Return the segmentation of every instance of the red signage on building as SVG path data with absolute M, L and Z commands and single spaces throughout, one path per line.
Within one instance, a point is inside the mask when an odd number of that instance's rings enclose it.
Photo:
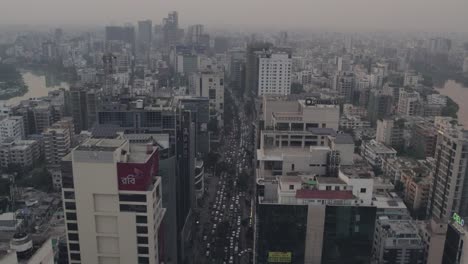
M 117 168 L 118 184 L 119 190 L 138 191 L 146 191 L 148 187 L 152 182 L 152 178 L 157 175 L 159 168 L 159 154 L 157 148 L 151 155 L 151 156 L 146 163 L 117 163 Z

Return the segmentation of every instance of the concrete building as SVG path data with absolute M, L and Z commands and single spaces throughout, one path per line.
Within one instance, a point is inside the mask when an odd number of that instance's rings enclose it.
M 382 264 L 386 263 L 391 264 L 423 264 L 424 249 L 424 245 L 418 231 L 416 224 L 411 220 L 390 220 L 386 217 L 380 217 L 376 222 L 374 235 L 373 256 L 375 263 Z
M 402 149 L 405 145 L 405 125 L 404 120 L 398 120 L 386 118 L 387 119 L 381 119 L 377 120 L 376 141 L 392 147 L 398 149 Z
M 34 164 L 40 157 L 40 148 L 39 143 L 35 140 L 7 140 L 0 144 L 0 167 L 6 168 L 10 165 L 16 165 L 20 166 L 24 168 L 31 168 Z
M 393 101 L 393 96 L 384 92 L 380 90 L 371 90 L 369 97 L 368 109 L 369 119 L 373 125 L 379 119 L 386 118 L 392 113 Z
M 434 157 L 437 141 L 437 137 L 438 133 L 433 123 L 427 122 L 421 122 L 423 123 L 418 123 L 413 126 L 411 141 L 410 145 L 419 153 L 420 153 L 426 157 Z
M 359 116 L 342 115 L 340 118 L 339 124 L 339 128 L 343 130 L 348 130 L 363 129 L 370 128 L 371 126 L 370 122 L 366 120 L 365 120 Z
M 398 106 L 397 110 L 398 114 L 405 116 L 416 116 L 420 114 L 421 112 L 421 103 L 420 96 L 418 92 L 409 92 L 402 88 L 399 93 Z
M 209 98 L 210 122 L 214 122 L 218 128 L 222 128 L 224 124 L 224 88 L 225 90 L 224 81 L 224 71 L 205 71 L 192 74 L 190 82 L 190 94 L 194 96 L 201 97 L 205 97 Z
M 406 71 L 404 75 L 403 86 L 407 87 L 405 86 L 413 87 L 417 85 L 418 85 L 419 81 L 421 78 L 421 76 L 417 73 L 413 71 Z
M 428 104 L 434 104 L 439 105 L 446 106 L 447 102 L 447 96 L 439 94 L 429 94 L 431 95 L 427 95 L 426 97 Z
M 342 263 L 347 263 L 361 260 L 370 261 L 374 228 L 377 208 L 368 204 L 366 199 L 361 199 L 361 187 L 349 185 L 344 181 L 349 176 L 337 177 L 318 177 L 311 174 L 300 174 L 296 176 L 280 176 L 276 183 L 266 186 L 264 194 L 260 194 L 256 212 L 255 239 L 255 258 L 257 263 L 265 263 L 278 261 L 282 263 L 303 263 L 314 264 L 335 262 Z M 358 177 L 352 180 L 359 181 Z M 364 177 L 364 181 L 370 179 Z M 365 189 L 371 193 L 372 190 Z M 360 195 L 355 197 L 354 193 Z
M 40 242 L 38 241 L 33 241 L 30 236 L 24 233 L 19 233 L 15 235 L 10 243 L 10 249 L 6 252 L 4 251 L 0 252 L 0 263 L 5 264 L 54 264 L 54 250 L 52 240 L 51 238 L 45 240 Z
M 348 103 L 352 103 L 354 98 L 354 92 L 356 84 L 356 77 L 354 73 L 345 71 L 344 72 L 340 72 L 335 75 L 333 81 L 332 85 L 332 89 L 336 90 L 344 99 L 344 102 Z
M 429 176 L 430 171 L 430 167 L 419 167 L 418 169 L 408 170 L 403 170 L 400 179 L 404 187 L 404 200 L 408 208 L 412 213 L 413 217 L 421 219 L 425 217 L 429 196 L 431 180 Z
M 287 95 L 291 93 L 291 69 L 292 61 L 291 56 L 288 52 L 270 51 L 259 55 L 258 62 L 258 84 L 257 82 L 258 89 L 257 93 L 259 96 L 266 95 Z
M 258 72 L 259 68 L 259 63 L 258 56 L 264 52 L 264 50 L 272 48 L 272 44 L 268 43 L 252 43 L 247 46 L 246 53 L 246 58 L 245 81 L 245 91 L 249 93 L 257 95 L 258 89 L 259 76 Z
M 166 211 L 162 206 L 161 178 L 157 175 L 159 164 L 159 149 L 151 145 L 130 144 L 128 140 L 118 139 L 96 139 L 92 138 L 74 149 L 69 157 L 69 161 L 63 164 L 63 178 L 64 186 L 62 191 L 68 241 L 69 263 L 160 263 L 160 254 L 163 241 L 160 226 Z
M 463 217 L 468 216 L 468 187 L 466 173 L 468 157 L 466 153 L 468 146 L 468 132 L 464 130 L 462 125 L 458 124 L 456 120 L 448 117 L 435 117 L 435 126 L 438 131 L 437 143 L 434 157 L 435 163 L 432 173 L 433 180 L 428 209 L 428 214 L 434 218 L 443 221 L 447 221 L 455 212 Z
M 75 125 L 75 131 L 78 135 L 83 130 L 87 130 L 91 128 L 95 123 L 97 119 L 97 93 L 93 90 L 88 90 L 83 87 L 71 87 L 70 92 L 70 98 L 73 121 Z
M 20 116 L 8 116 L 3 117 L 0 117 L 0 143 L 1 143 L 8 138 L 13 138 L 14 140 L 18 139 L 22 139 L 25 137 L 24 126 L 24 122 L 22 117 Z
M 442 264 L 461 263 L 468 263 L 468 227 L 464 223 L 464 219 L 460 218 L 460 216 L 455 214 L 449 222 L 447 229 L 447 236 L 446 234 L 444 249 L 443 248 Z
M 465 57 L 463 64 L 463 65 L 462 69 L 464 73 L 468 73 L 468 57 Z
M 430 220 L 428 221 L 422 221 L 418 222 L 419 234 L 423 241 L 425 249 L 423 263 L 430 264 L 437 264 L 442 263 L 442 259 L 447 229 L 447 224 L 436 223 L 435 221 Z
M 396 155 L 397 151 L 392 148 L 385 145 L 384 144 L 374 140 L 369 140 L 371 141 L 364 142 L 361 148 L 362 154 L 363 157 L 373 166 L 378 168 L 382 168 L 382 166 L 383 160 L 396 157 Z
M 243 91 L 245 88 L 245 77 L 246 57 L 245 50 L 233 50 L 228 52 L 230 56 L 229 59 L 230 60 L 229 67 L 229 76 L 231 83 L 232 86 L 234 90 Z
M 42 133 L 43 137 L 44 151 L 44 155 L 48 170 L 52 175 L 52 180 L 54 189 L 58 190 L 62 187 L 61 176 L 61 171 L 60 167 L 62 158 L 69 153 L 71 146 L 70 131 L 66 128 L 48 128 Z
M 262 116 L 265 129 L 266 128 L 274 128 L 278 130 L 306 131 L 313 128 L 330 128 L 337 131 L 339 126 L 339 105 L 332 100 L 323 100 L 312 97 L 304 99 L 290 99 L 280 96 L 264 96 L 262 106 Z

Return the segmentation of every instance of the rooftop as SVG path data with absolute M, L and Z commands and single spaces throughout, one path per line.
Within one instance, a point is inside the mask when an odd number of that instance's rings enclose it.
M 342 184 L 346 185 L 346 183 L 342 180 L 340 178 L 332 177 L 316 177 L 318 184 Z
M 351 135 L 347 134 L 337 134 L 334 140 L 335 144 L 354 144 L 354 141 Z
M 90 138 L 78 147 L 75 149 L 78 151 L 113 151 L 125 144 L 127 141 L 123 139 L 106 139 Z
M 341 165 L 340 168 L 340 172 L 341 172 L 345 175 L 350 178 L 364 178 L 366 179 L 373 178 L 374 174 L 372 168 L 367 163 L 365 164 L 345 165 Z
M 317 190 L 301 189 L 296 192 L 296 198 L 303 199 L 328 199 L 345 200 L 354 199 L 354 197 L 352 193 L 352 191 L 345 191 L 323 190 Z

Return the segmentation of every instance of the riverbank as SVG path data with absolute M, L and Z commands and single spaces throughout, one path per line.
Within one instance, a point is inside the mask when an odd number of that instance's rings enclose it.
M 468 88 L 462 84 L 453 80 L 448 80 L 450 81 L 445 82 L 443 86 L 438 87 L 434 87 L 439 93 L 446 96 L 450 98 L 447 104 L 447 107 L 451 105 L 452 111 L 456 111 L 456 116 L 460 123 L 464 125 L 464 127 L 468 129 L 468 105 L 466 102 L 468 99 Z
M 16 97 L 25 95 L 28 91 L 28 87 L 25 83 L 21 73 L 13 65 L 5 64 L 0 64 L 0 100 L 7 100 Z

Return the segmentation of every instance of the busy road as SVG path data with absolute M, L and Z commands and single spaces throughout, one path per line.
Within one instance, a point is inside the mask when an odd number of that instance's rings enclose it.
M 253 145 L 251 122 L 245 114 L 243 104 L 236 98 L 232 98 L 231 103 L 226 104 L 226 110 L 235 113 L 226 128 L 218 151 L 219 157 L 218 168 L 206 178 L 206 193 L 199 210 L 199 217 L 196 224 L 194 254 L 196 263 L 251 263 L 252 257 L 252 227 L 251 188 L 250 184 L 253 173 L 251 165 Z

